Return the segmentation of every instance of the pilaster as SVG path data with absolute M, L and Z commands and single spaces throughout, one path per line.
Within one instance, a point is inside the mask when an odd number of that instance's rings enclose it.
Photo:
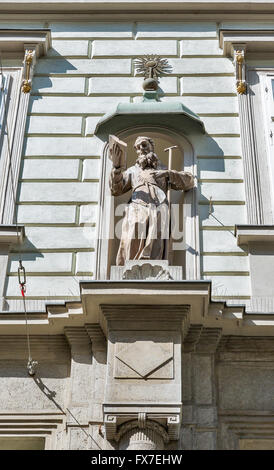
M 204 327 L 200 324 L 195 325 L 191 325 L 183 345 L 183 371 L 185 368 L 183 379 L 183 424 L 181 438 L 182 448 L 197 450 L 212 450 L 216 449 L 217 435 L 217 403 L 215 377 L 215 354 L 222 335 L 222 329 Z

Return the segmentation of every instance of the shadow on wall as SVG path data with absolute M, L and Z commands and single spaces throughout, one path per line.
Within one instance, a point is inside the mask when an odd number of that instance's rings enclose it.
M 54 51 L 54 55 L 49 58 L 44 58 L 38 59 L 35 69 L 35 74 L 33 80 L 31 96 L 32 94 L 32 100 L 30 100 L 29 108 L 28 112 L 31 112 L 32 104 L 34 100 L 42 99 L 42 96 L 37 95 L 37 93 L 43 93 L 43 89 L 47 89 L 53 87 L 52 81 L 50 77 L 44 75 L 53 74 L 57 74 L 64 75 L 68 72 L 73 70 L 76 71 L 76 67 L 74 66 L 54 49 L 52 47 L 49 51 Z M 62 78 L 60 75 L 60 79 Z

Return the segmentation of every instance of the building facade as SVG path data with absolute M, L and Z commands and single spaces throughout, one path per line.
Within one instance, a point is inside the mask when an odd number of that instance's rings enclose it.
M 1 370 L 0 449 L 199 449 L 274 449 L 274 295 L 273 291 L 274 221 L 273 165 L 274 73 L 274 6 L 273 2 L 125 1 L 0 1 L 1 100 L 0 105 L 0 236 L 1 258 L 0 365 Z M 172 257 L 168 261 L 129 262 L 123 267 L 114 266 L 120 237 L 117 232 L 129 193 L 119 199 L 110 196 L 108 181 L 111 168 L 108 147 L 109 135 L 116 135 L 128 144 L 128 165 L 134 162 L 133 144 L 138 135 L 149 135 L 156 143 L 156 152 L 164 165 L 168 167 L 168 148 L 173 147 L 172 169 L 189 171 L 195 176 L 195 188 L 183 194 L 172 192 L 175 232 Z M 135 60 L 149 56 L 167 59 L 169 71 L 160 75 L 158 92 L 143 89 L 144 76 L 135 68 Z

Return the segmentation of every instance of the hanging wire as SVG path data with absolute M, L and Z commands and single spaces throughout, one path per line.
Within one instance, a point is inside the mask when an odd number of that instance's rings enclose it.
M 0 55 L 0 65 L 1 85 L 0 90 L 2 94 L 3 100 L 4 117 L 3 121 L 4 125 L 4 131 L 6 127 L 7 145 L 9 164 L 8 178 L 10 176 L 11 185 L 12 189 L 12 195 L 14 203 L 15 210 L 15 214 L 14 214 L 18 245 L 19 257 L 18 280 L 23 301 L 23 305 L 25 318 L 26 332 L 27 339 L 28 357 L 27 368 L 29 376 L 33 376 L 35 375 L 38 362 L 33 360 L 31 354 L 30 342 L 30 338 L 28 324 L 28 320 L 25 297 L 26 289 L 26 276 L 25 269 L 22 263 L 22 255 L 20 243 L 20 239 L 18 221 L 17 217 L 16 202 L 16 196 L 15 183 L 11 155 L 11 147 L 9 133 L 8 115 L 7 110 L 4 81 L 4 77 L 3 70 L 1 54 Z

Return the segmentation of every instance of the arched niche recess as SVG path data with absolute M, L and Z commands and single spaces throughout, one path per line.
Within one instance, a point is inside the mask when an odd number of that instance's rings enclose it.
M 96 267 L 96 279 L 110 279 L 110 267 L 114 265 L 119 244 L 119 240 L 115 234 L 115 228 L 123 216 L 122 206 L 130 200 L 130 192 L 118 197 L 111 197 L 109 186 L 109 177 L 112 165 L 109 155 L 109 146 L 107 141 L 103 150 L 101 176 L 101 187 L 99 204 Z M 170 264 L 176 266 L 183 266 L 183 278 L 194 280 L 200 278 L 198 217 L 197 196 L 197 189 L 195 184 L 195 188 L 185 193 L 178 191 L 172 191 L 171 202 L 176 203 L 175 216 L 177 225 L 182 234 L 181 238 L 173 241 L 173 255 L 170 260 Z M 135 165 L 136 153 L 133 147 L 136 137 L 142 135 L 151 137 L 155 143 L 155 151 L 159 158 L 163 167 L 168 167 L 168 153 L 163 149 L 175 145 L 179 147 L 173 151 L 172 169 L 189 171 L 197 177 L 197 171 L 193 148 L 191 144 L 187 138 L 167 128 L 156 126 L 140 126 L 122 131 L 116 134 L 121 139 L 127 143 L 127 167 Z

